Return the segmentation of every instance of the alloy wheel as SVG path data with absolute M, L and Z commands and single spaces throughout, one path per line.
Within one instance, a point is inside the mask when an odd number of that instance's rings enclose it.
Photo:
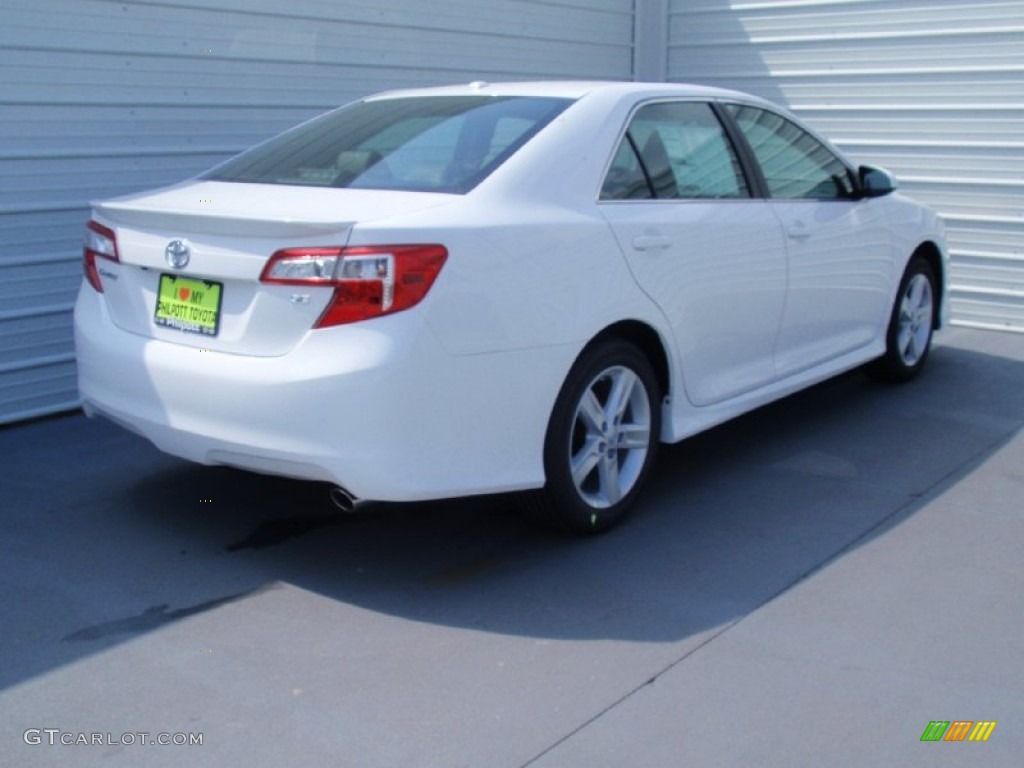
M 586 387 L 576 407 L 570 439 L 569 456 L 571 477 L 581 499 L 591 507 L 599 509 L 613 506 L 626 496 L 636 484 L 644 467 L 651 442 L 652 407 L 647 390 L 636 373 L 624 366 L 612 366 L 599 373 Z
M 901 302 L 899 313 L 899 323 L 897 339 L 898 350 L 904 364 L 909 367 L 916 365 L 928 348 L 933 326 L 933 299 L 931 282 L 925 274 L 917 273 L 908 283 Z

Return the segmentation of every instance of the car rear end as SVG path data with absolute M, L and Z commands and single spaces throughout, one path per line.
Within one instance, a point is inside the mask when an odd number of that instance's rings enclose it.
M 440 244 L 388 244 L 346 249 L 353 225 L 337 215 L 344 210 L 354 219 L 373 217 L 366 207 L 367 194 L 334 190 L 305 196 L 288 210 L 273 188 L 205 182 L 131 201 L 98 205 L 87 229 L 84 263 L 86 275 L 76 307 L 75 321 L 81 395 L 87 413 L 100 413 L 149 438 L 164 451 L 203 463 L 219 463 L 304 478 L 337 481 L 339 475 L 361 478 L 368 474 L 337 456 L 342 446 L 352 446 L 352 460 L 362 460 L 371 442 L 359 433 L 379 432 L 387 420 L 378 413 L 360 423 L 406 365 L 423 366 L 409 357 L 420 334 L 415 316 L 398 312 L 422 300 L 448 255 Z M 370 194 L 374 209 L 398 213 L 450 203 L 447 196 L 379 192 Z M 344 396 L 362 404 L 348 415 L 343 440 L 321 428 L 337 411 L 342 379 Z M 329 208 L 336 220 L 314 217 Z M 372 485 L 353 493 L 373 493 Z M 249 218 L 234 212 L 245 207 Z
M 194 461 L 339 484 L 357 498 L 408 500 L 520 487 L 537 481 L 536 456 L 488 464 L 489 441 L 463 413 L 467 395 L 495 376 L 513 389 L 529 374 L 515 353 L 483 363 L 480 357 L 452 356 L 424 321 L 452 250 L 466 252 L 457 214 L 442 213 L 466 204 L 466 193 L 569 104 L 567 99 L 446 99 L 428 105 L 379 103 L 353 117 L 319 118 L 240 156 L 200 178 L 163 190 L 96 204 L 86 231 L 83 264 L 85 275 L 74 313 L 80 394 L 87 414 L 104 416 L 146 437 L 163 451 Z M 511 423 L 515 415 L 496 411 L 494 416 Z

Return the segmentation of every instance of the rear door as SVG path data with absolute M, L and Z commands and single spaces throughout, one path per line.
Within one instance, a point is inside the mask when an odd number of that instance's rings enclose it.
M 675 334 L 688 398 L 696 405 L 709 405 L 766 385 L 775 379 L 774 346 L 784 308 L 786 285 L 786 250 L 781 224 L 763 200 L 754 199 L 734 149 L 711 105 L 700 101 L 671 101 L 645 104 L 634 113 L 606 177 L 599 207 L 612 229 L 639 285 L 664 312 Z

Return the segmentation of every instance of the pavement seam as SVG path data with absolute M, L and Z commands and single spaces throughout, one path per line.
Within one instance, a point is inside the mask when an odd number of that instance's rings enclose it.
M 519 768 L 527 768 L 590 725 L 643 689 L 655 683 L 658 679 L 741 621 L 747 616 L 742 616 L 725 625 L 677 659 L 673 661 L 648 679 L 627 692 L 527 761 Z M 753 610 L 761 609 L 763 603 Z
M 993 455 L 1013 439 L 1020 429 L 1003 435 L 956 467 L 951 469 L 921 491 L 908 494 L 906 500 L 859 535 L 813 565 L 743 615 L 724 625 L 717 631 L 643 682 L 628 691 L 528 760 L 519 767 L 528 768 L 561 745 L 645 688 L 655 683 L 660 678 L 722 635 L 753 615 L 782 595 L 800 584 L 852 549 L 859 546 L 865 539 L 913 506 L 922 504 L 928 499 L 934 497 L 936 490 L 945 486 L 952 477 L 970 467 L 976 467 L 986 458 Z

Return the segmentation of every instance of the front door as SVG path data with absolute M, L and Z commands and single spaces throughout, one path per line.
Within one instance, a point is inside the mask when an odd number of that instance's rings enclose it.
M 881 200 L 858 198 L 851 170 L 823 143 L 781 115 L 755 107 L 734 105 L 728 108 L 757 158 L 770 198 L 768 205 L 778 218 L 785 233 L 789 257 L 788 296 L 775 353 L 779 376 L 790 375 L 853 351 L 877 339 L 887 321 L 894 247 Z

